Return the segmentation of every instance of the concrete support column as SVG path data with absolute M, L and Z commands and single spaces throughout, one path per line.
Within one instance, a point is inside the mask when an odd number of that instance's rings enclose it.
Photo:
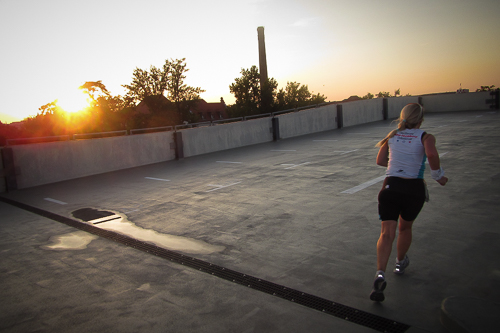
M 492 99 L 491 100 L 487 100 L 487 102 L 490 102 L 490 108 L 497 110 L 499 110 L 500 108 L 500 90 L 497 89 L 497 90 L 490 92 L 490 94 L 492 97 Z
M 9 147 L 6 147 L 1 150 L 1 156 L 3 163 L 4 169 L 3 169 L 5 180 L 7 192 L 17 190 L 18 186 L 17 185 L 16 170 L 14 160 L 14 156 L 13 149 Z
M 277 141 L 280 139 L 279 122 L 279 118 L 272 117 L 272 125 L 273 141 Z
M 174 132 L 175 151 L 175 155 L 177 160 L 185 158 L 184 157 L 183 145 L 182 136 L 182 132 Z
M 343 113 L 342 106 L 341 104 L 337 104 L 337 128 L 339 129 L 343 127 Z
M 383 119 L 386 120 L 388 119 L 388 100 L 389 99 L 385 98 L 383 100 Z

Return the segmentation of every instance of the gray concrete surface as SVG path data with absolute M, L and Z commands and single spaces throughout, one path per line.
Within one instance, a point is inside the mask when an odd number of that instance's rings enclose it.
M 411 326 L 408 332 L 449 332 L 441 322 L 443 300 L 452 297 L 480 299 L 484 304 L 499 303 L 500 263 L 497 258 L 500 251 L 500 205 L 499 136 L 500 113 L 482 111 L 427 115 L 423 128 L 436 136 L 441 159 L 450 181 L 446 187 L 441 187 L 426 174 L 431 198 L 415 223 L 413 243 L 409 253 L 411 264 L 403 276 L 389 275 L 385 301 L 379 305 L 368 299 L 375 271 L 376 245 L 380 228 L 377 211 L 377 195 L 384 169 L 375 165 L 376 143 L 393 127 L 389 120 L 146 166 L 15 191 L 1 196 L 71 218 L 74 211 L 84 208 L 94 208 L 114 212 L 120 219 L 95 225 L 116 230 L 199 259 Z M 13 332 L 373 332 L 369 328 L 185 267 L 117 243 L 82 232 L 60 223 L 0 202 L 0 298 L 0 332 Z M 460 320 L 482 323 L 492 330 L 499 326 L 489 311 L 497 311 L 496 307 L 486 307 L 479 313 L 462 310 Z

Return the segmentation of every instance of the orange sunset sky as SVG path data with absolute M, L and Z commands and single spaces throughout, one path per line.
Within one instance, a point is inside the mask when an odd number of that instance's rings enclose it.
M 186 59 L 188 71 L 186 84 L 207 90 L 200 96 L 208 102 L 218 102 L 222 96 L 228 105 L 235 101 L 228 87 L 240 74 L 241 69 L 258 65 L 257 27 L 264 26 L 269 77 L 275 78 L 282 89 L 289 80 L 307 84 L 311 92 L 324 94 L 328 101 L 341 100 L 350 96 L 401 89 L 401 94 L 415 95 L 438 92 L 455 91 L 461 87 L 474 91 L 482 85 L 500 86 L 500 44 L 498 40 L 500 4 L 499 0 L 396 0 L 355 0 L 351 1 L 323 0 L 218 0 L 209 1 L 121 0 L 89 0 L 85 1 L 63 0 L 0 0 L 0 95 L 0 121 L 8 123 L 38 114 L 38 107 L 57 99 L 76 109 L 82 101 L 77 88 L 85 82 L 101 80 L 113 95 L 122 95 L 126 92 L 120 85 L 131 83 L 133 70 L 137 67 L 147 69 L 152 65 L 161 67 L 166 59 Z

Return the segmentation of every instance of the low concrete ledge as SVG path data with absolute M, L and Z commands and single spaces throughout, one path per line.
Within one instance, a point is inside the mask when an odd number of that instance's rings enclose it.
M 460 94 L 456 93 L 422 96 L 421 99 L 426 112 L 439 112 L 462 111 L 471 111 L 492 110 L 487 100 L 491 98 L 490 92 L 479 92 L 475 93 L 464 93 Z
M 184 157 L 189 157 L 224 150 L 268 142 L 273 140 L 271 129 L 271 118 L 261 118 L 246 121 L 233 123 L 182 130 L 182 138 Z
M 279 137 L 283 139 L 319 132 L 335 129 L 337 128 L 336 118 L 337 114 L 335 105 L 328 105 L 319 108 L 303 110 L 301 111 L 276 116 L 279 120 Z
M 380 121 L 384 119 L 383 107 L 383 98 L 375 98 L 377 99 L 364 100 L 356 101 L 342 104 L 343 122 L 343 127 L 353 126 L 371 122 Z M 393 99 L 389 100 L 389 105 L 391 104 L 392 100 Z
M 170 148 L 173 141 L 172 132 L 160 132 L 146 135 L 122 136 L 98 139 L 42 143 L 38 144 L 22 145 L 12 147 L 13 151 L 14 167 L 19 168 L 21 174 L 17 177 L 17 188 L 20 189 L 77 178 L 113 171 L 162 162 L 175 159 L 175 150 Z

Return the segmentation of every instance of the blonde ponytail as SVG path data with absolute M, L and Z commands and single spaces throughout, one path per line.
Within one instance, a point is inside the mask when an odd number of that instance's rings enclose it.
M 377 143 L 375 147 L 382 147 L 390 138 L 394 137 L 394 135 L 399 131 L 396 129 L 392 131 L 386 136 L 386 137 Z
M 398 128 L 390 132 L 384 139 L 377 143 L 375 147 L 381 147 L 391 138 L 399 131 L 403 131 L 403 130 L 417 127 L 423 120 L 424 109 L 420 104 L 416 103 L 410 103 L 404 107 L 401 111 L 400 116 L 397 121 L 398 121 Z

